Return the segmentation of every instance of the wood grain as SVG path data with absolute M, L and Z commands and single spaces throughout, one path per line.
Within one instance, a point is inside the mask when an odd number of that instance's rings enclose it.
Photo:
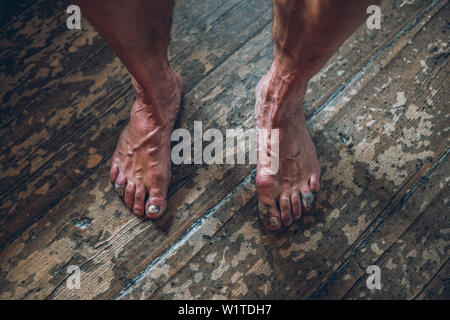
M 433 260 L 437 255 L 418 242 L 422 237 L 431 237 L 438 236 L 443 243 L 434 243 L 435 249 L 448 258 L 448 248 L 445 250 L 445 242 L 450 243 L 447 235 L 441 234 L 445 229 L 445 224 L 437 224 L 437 221 L 429 220 L 429 217 L 422 218 L 429 210 L 433 216 L 437 214 L 450 221 L 448 206 L 445 211 L 442 205 L 449 188 L 449 179 L 450 159 L 447 155 L 436 166 L 429 175 L 424 176 L 417 184 L 415 188 L 402 199 L 398 206 L 392 210 L 384 217 L 376 221 L 377 228 L 358 243 L 342 265 L 332 274 L 326 282 L 312 297 L 319 299 L 336 299 L 354 295 L 357 289 L 360 289 L 358 298 L 368 298 L 411 299 L 430 279 L 434 274 L 432 266 L 428 265 L 425 270 L 418 271 L 428 264 L 425 257 L 432 253 Z M 380 266 L 382 273 L 382 291 L 376 292 L 361 287 L 360 282 L 367 280 L 366 267 L 374 264 Z M 411 241 L 404 239 L 417 232 L 420 225 L 429 230 Z M 439 230 L 435 230 L 429 223 L 438 226 Z M 442 261 L 437 261 L 437 267 L 441 267 Z M 403 252 L 409 248 L 408 253 Z M 436 262 L 432 260 L 432 264 Z
M 450 300 L 450 283 L 449 279 L 450 269 L 450 263 L 448 259 L 444 265 L 433 278 L 424 288 L 422 292 L 416 297 L 417 299 L 438 300 Z
M 379 258 L 370 263 L 380 266 L 382 281 L 380 290 L 369 290 L 366 286 L 366 277 L 360 277 L 343 297 L 347 299 L 411 299 L 415 297 L 445 263 L 449 259 L 450 239 L 450 210 L 448 201 L 449 179 L 448 173 L 449 166 L 447 161 L 447 170 L 444 174 L 445 179 L 435 181 L 443 187 L 437 197 L 424 206 L 424 211 L 394 244 Z M 366 248 L 379 253 L 377 246 L 383 247 L 383 239 L 373 239 Z M 360 260 L 361 264 L 365 264 L 366 260 Z
M 305 103 L 305 108 L 324 169 L 323 191 L 319 198 L 315 216 L 304 216 L 303 226 L 293 227 L 288 235 L 272 235 L 263 231 L 256 219 L 252 166 L 215 166 L 185 165 L 175 166 L 167 215 L 156 222 L 142 221 L 130 214 L 123 206 L 108 182 L 108 161 L 133 99 L 125 70 L 106 46 L 78 68 L 78 78 L 71 74 L 66 77 L 66 85 L 58 84 L 53 92 L 41 97 L 29 119 L 39 116 L 36 135 L 31 135 L 11 154 L 34 155 L 35 167 L 29 159 L 16 166 L 17 174 L 8 167 L 9 181 L 22 181 L 4 192 L 1 205 L 2 214 L 0 239 L 7 243 L 0 253 L 0 298 L 122 298 L 225 297 L 306 297 L 317 291 L 348 251 L 352 251 L 370 225 L 398 203 L 437 161 L 449 144 L 444 106 L 448 100 L 446 52 L 439 35 L 429 33 L 445 31 L 444 10 L 435 15 L 447 1 L 418 2 L 414 5 L 401 7 L 385 3 L 383 9 L 390 17 L 380 32 L 369 32 L 363 26 L 350 38 L 311 83 Z M 233 21 L 234 11 L 253 8 L 230 6 L 208 25 L 208 15 L 203 15 L 191 34 L 180 54 L 170 54 L 176 69 L 192 76 L 177 126 L 192 130 L 193 120 L 203 120 L 204 130 L 210 127 L 222 129 L 239 126 L 253 127 L 253 88 L 271 62 L 270 10 L 255 15 L 253 22 L 231 40 L 228 33 L 233 24 L 242 29 L 243 14 Z M 73 263 L 82 267 L 82 290 L 69 290 L 65 284 L 67 267 Z M 74 96 L 60 112 L 38 114 L 39 106 L 65 103 L 63 94 Z M 199 51 L 188 52 L 191 39 L 198 39 Z M 189 14 L 184 11 L 179 21 L 191 21 Z M 35 143 L 47 138 L 48 149 Z

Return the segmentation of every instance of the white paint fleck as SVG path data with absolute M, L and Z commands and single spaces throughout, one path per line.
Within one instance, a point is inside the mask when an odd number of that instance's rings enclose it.
M 393 106 L 393 108 L 396 108 L 407 105 L 406 104 L 406 98 L 404 92 L 400 91 L 402 92 L 396 92 L 397 101 Z

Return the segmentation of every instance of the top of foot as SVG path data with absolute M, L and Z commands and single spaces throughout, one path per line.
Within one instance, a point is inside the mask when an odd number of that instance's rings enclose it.
M 182 93 L 182 85 L 181 78 L 172 70 L 167 82 L 158 84 L 159 88 L 158 92 L 145 93 L 140 85 L 133 78 L 133 84 L 137 97 L 132 109 L 129 122 L 122 132 L 113 155 L 110 173 L 110 179 L 117 191 L 124 201 L 127 207 L 138 216 L 146 216 L 150 218 L 159 218 L 167 208 L 167 191 L 171 176 L 171 163 L 170 152 L 171 142 L 170 138 L 179 109 Z

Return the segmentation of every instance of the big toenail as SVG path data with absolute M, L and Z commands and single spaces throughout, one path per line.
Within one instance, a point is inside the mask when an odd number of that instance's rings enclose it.
M 148 208 L 148 212 L 151 213 L 159 213 L 160 209 L 160 207 L 156 205 L 150 205 Z
M 311 192 L 308 192 L 310 193 L 302 194 L 301 199 L 302 197 L 302 202 L 304 207 L 307 208 L 311 206 L 315 199 L 315 194 Z
M 120 185 L 116 183 L 115 184 L 115 189 L 119 196 L 119 197 L 123 198 L 125 193 L 126 187 L 126 185 Z
M 269 221 L 268 221 L 269 226 L 274 227 L 278 227 L 280 224 L 279 218 L 277 217 L 269 217 Z

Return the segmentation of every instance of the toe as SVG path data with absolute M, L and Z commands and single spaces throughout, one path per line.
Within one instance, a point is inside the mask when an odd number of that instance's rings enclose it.
M 304 184 L 300 186 L 301 195 L 302 209 L 304 212 L 308 212 L 311 210 L 312 202 L 308 200 L 311 199 L 308 197 L 311 192 L 312 192 L 308 184 Z
M 294 220 L 299 220 L 301 216 L 301 202 L 299 193 L 295 193 L 291 195 L 291 207 L 292 215 Z
M 258 198 L 258 210 L 260 218 L 264 226 L 267 230 L 272 231 L 278 230 L 281 226 L 281 214 L 276 205 L 275 201 L 264 202 Z
M 264 227 L 268 230 L 273 231 L 278 230 L 281 226 L 281 213 L 277 205 L 274 197 L 277 193 L 277 183 L 272 177 L 268 176 L 260 175 L 257 172 L 256 183 L 256 188 L 258 196 L 258 201 L 260 214 Z
M 137 185 L 136 186 L 134 202 L 133 211 L 136 215 L 141 216 L 143 216 L 145 213 L 144 202 L 145 204 L 145 196 L 146 194 L 144 185 L 139 184 Z
M 112 166 L 110 170 L 110 181 L 113 185 L 114 184 L 118 175 L 119 171 L 118 167 L 114 166 Z
M 310 178 L 309 186 L 313 192 L 319 192 L 320 186 L 319 176 L 317 175 L 312 175 Z
M 121 186 L 126 184 L 127 182 L 127 180 L 124 174 L 119 170 L 118 175 L 117 173 L 117 177 L 115 181 L 115 184 L 120 185 L 121 185 Z
M 133 208 L 135 193 L 135 185 L 132 181 L 128 181 L 124 197 L 124 201 L 128 209 L 132 210 Z
M 281 225 L 281 220 L 280 218 L 281 214 L 279 210 L 274 206 L 270 206 L 267 213 L 266 217 L 264 220 L 264 225 L 268 230 L 273 231 L 280 229 Z
M 288 196 L 281 196 L 280 201 L 281 217 L 281 221 L 284 226 L 289 226 L 293 221 L 291 214 L 291 204 L 290 197 Z
M 161 193 L 150 190 L 149 195 L 149 197 L 146 204 L 146 214 L 148 218 L 154 219 L 158 218 L 164 213 L 166 209 L 167 203 L 165 198 Z
M 119 197 L 124 198 L 127 182 L 127 180 L 125 176 L 119 171 L 119 172 L 116 179 L 114 183 L 115 185 L 116 192 L 118 193 Z

